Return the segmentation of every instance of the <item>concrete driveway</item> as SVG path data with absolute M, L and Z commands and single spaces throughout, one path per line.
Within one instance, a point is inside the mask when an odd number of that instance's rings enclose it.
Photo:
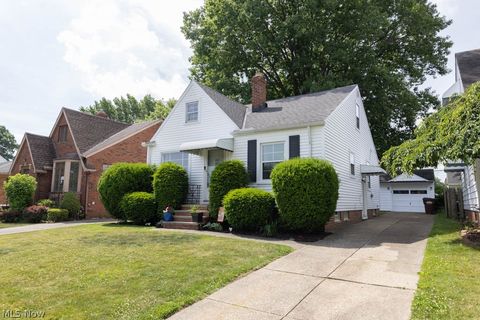
M 432 227 L 433 217 L 419 214 L 403 213 L 389 213 L 367 221 L 342 227 L 333 234 L 318 242 L 305 246 L 230 284 L 202 300 L 172 316 L 171 319 L 304 319 L 409 319 L 411 303 L 414 295 L 428 235 Z

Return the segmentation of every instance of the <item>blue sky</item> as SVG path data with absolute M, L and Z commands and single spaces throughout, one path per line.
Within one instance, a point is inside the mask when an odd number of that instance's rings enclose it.
M 81 106 L 88 105 L 104 96 L 110 98 L 128 93 L 140 97 L 149 93 L 159 98 L 179 97 L 188 82 L 188 59 L 191 54 L 188 43 L 179 30 L 182 23 L 182 13 L 200 6 L 203 0 L 160 1 L 150 0 L 118 0 L 86 1 L 43 0 L 17 1 L 2 1 L 0 5 L 0 124 L 6 126 L 14 135 L 19 143 L 25 131 L 48 135 L 60 108 L 64 106 L 76 109 Z M 473 30 L 480 30 L 480 2 L 476 0 L 434 0 L 442 13 L 455 22 L 443 33 L 449 35 L 454 42 L 448 66 L 453 69 L 454 52 L 480 48 L 480 37 L 474 36 Z M 441 95 L 453 82 L 454 77 L 452 73 L 443 77 L 428 80 L 426 84 Z

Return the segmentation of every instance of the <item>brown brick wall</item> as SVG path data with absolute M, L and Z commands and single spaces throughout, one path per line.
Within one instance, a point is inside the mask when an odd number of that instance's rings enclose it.
M 61 158 L 65 156 L 65 154 L 72 153 L 76 153 L 77 151 L 73 140 L 69 130 L 67 130 L 67 137 L 66 142 L 58 142 L 59 127 L 64 125 L 68 125 L 63 114 L 62 115 L 53 131 L 52 138 L 53 143 L 57 154 L 57 158 Z
M 18 153 L 12 165 L 12 172 L 11 170 L 12 175 L 14 175 L 20 172 L 20 166 L 27 165 L 31 166 L 30 167 L 30 172 L 33 173 L 33 163 L 28 146 L 29 145 L 25 142 L 22 146 Z
M 123 141 L 87 158 L 86 163 L 88 168 L 93 168 L 97 171 L 87 174 L 87 197 L 86 214 L 87 218 L 108 217 L 109 216 L 100 200 L 97 188 L 98 181 L 103 171 L 103 165 L 110 165 L 119 162 L 139 162 L 146 163 L 147 149 L 141 146 L 142 141 L 143 142 L 149 141 L 161 124 L 157 124 Z
M 466 216 L 467 221 L 472 222 L 479 222 L 480 220 L 480 213 L 476 211 L 468 210 L 464 210 L 465 218 Z
M 331 232 L 335 230 L 338 226 L 344 223 L 354 223 L 362 221 L 362 210 L 352 210 L 348 211 L 343 211 L 337 212 L 338 218 L 335 222 L 335 216 L 333 216 L 325 226 L 326 230 Z M 379 209 L 368 209 L 367 213 L 369 219 L 373 218 L 379 215 Z

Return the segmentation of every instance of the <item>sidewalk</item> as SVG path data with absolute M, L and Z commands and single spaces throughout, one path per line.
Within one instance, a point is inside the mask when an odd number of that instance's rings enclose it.
M 388 213 L 377 218 L 351 225 L 316 243 L 301 246 L 294 252 L 271 263 L 265 267 L 246 276 L 228 285 L 202 300 L 172 316 L 171 319 L 287 319 L 291 320 L 338 319 L 409 319 L 411 303 L 414 295 L 428 235 L 432 227 L 433 217 L 419 214 L 399 213 Z
M 24 226 L 4 228 L 0 229 L 0 236 L 2 235 L 22 233 L 29 232 L 37 231 L 54 229 L 59 228 L 69 227 L 87 224 L 96 223 L 117 222 L 113 219 L 96 219 L 94 220 L 86 220 L 74 221 L 51 223 L 45 223 L 33 224 Z

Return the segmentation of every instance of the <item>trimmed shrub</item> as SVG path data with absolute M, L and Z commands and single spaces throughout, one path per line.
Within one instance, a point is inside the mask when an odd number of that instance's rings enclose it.
M 242 188 L 248 186 L 248 175 L 243 163 L 238 160 L 228 160 L 217 165 L 211 175 L 209 190 L 209 216 L 216 221 L 218 214 L 218 210 L 223 204 L 223 199 L 228 192 L 234 189 Z
M 223 200 L 225 211 L 225 216 L 229 224 L 237 231 L 259 231 L 272 220 L 275 208 L 275 200 L 272 194 L 263 190 L 251 188 L 242 188 L 238 189 L 232 190 L 225 196 Z
M 160 213 L 169 205 L 177 209 L 184 201 L 188 192 L 188 175 L 185 169 L 181 166 L 172 162 L 167 162 L 160 165 L 156 170 L 153 176 L 153 186 L 155 198 L 158 206 L 158 212 Z
M 117 163 L 105 170 L 101 176 L 98 183 L 98 190 L 100 194 L 100 199 L 109 213 L 114 217 L 121 220 L 126 220 L 119 206 L 119 204 L 124 195 L 130 193 L 138 191 L 152 192 L 152 183 L 153 167 L 143 163 Z
M 271 174 L 272 185 L 279 211 L 279 220 L 282 227 L 288 231 L 312 233 L 313 232 L 323 231 L 326 223 L 335 212 L 338 195 L 339 181 L 334 168 L 329 161 L 311 158 L 295 158 L 278 164 L 274 168 Z
M 75 194 L 71 192 L 66 192 L 68 193 L 65 193 L 59 207 L 62 209 L 66 209 L 68 211 L 70 220 L 71 219 L 78 219 L 81 208 L 81 205 L 79 200 Z
M 23 217 L 23 220 L 29 223 L 39 223 L 46 219 L 47 217 L 47 212 L 48 208 L 44 206 L 34 205 L 33 205 L 24 209 L 22 217 Z
M 50 199 L 43 199 L 39 200 L 37 204 L 38 206 L 42 206 L 50 208 L 56 207 L 54 206 L 56 205 L 54 201 Z
M 3 211 L 5 212 L 0 212 L 0 221 L 6 223 L 16 223 L 21 222 L 22 218 L 22 212 L 14 211 Z
M 16 211 L 22 212 L 24 208 L 28 206 L 33 203 L 33 198 L 36 190 L 37 182 L 34 177 L 27 174 L 19 174 L 21 173 L 15 175 L 8 178 L 4 183 L 4 187 L 6 195 L 8 199 L 11 210 Z
M 122 199 L 120 203 L 120 207 L 123 213 L 127 219 L 132 221 L 136 224 L 140 225 L 144 225 L 149 222 L 152 223 L 156 223 L 158 220 L 157 208 L 154 195 L 152 193 L 142 192 L 134 192 L 125 195 Z
M 64 209 L 54 208 L 49 208 L 47 211 L 47 220 L 53 222 L 57 222 L 64 221 L 68 220 L 69 213 L 68 210 Z

